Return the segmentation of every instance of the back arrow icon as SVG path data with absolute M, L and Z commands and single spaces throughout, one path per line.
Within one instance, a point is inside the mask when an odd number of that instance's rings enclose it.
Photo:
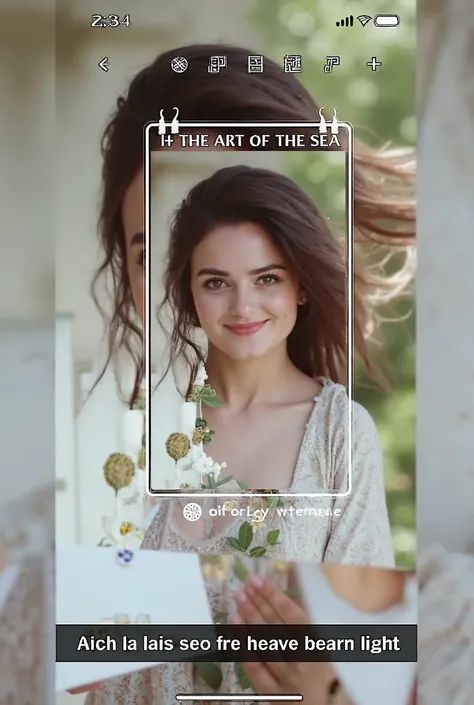
M 104 57 L 98 64 L 98 65 L 103 71 L 107 72 L 109 69 L 109 64 L 108 57 Z

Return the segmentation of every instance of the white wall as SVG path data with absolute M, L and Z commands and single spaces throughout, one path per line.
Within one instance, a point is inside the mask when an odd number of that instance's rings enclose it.
M 0 506 L 9 504 L 51 482 L 54 471 L 54 327 L 47 321 L 42 323 L 14 322 L 10 323 L 0 322 L 0 397 L 2 404 L 0 435 L 2 442 L 2 457 L 0 465 Z
M 420 172 L 418 194 L 420 204 L 418 232 L 419 263 L 417 286 L 417 520 L 419 542 L 424 546 L 436 540 L 452 550 L 474 550 L 474 393 L 474 278 L 472 272 L 474 260 L 473 224 L 474 220 L 474 150 L 472 136 L 474 127 L 473 84 L 474 68 L 472 50 L 469 38 L 474 30 L 474 23 L 469 0 L 453 0 L 448 3 L 436 3 L 433 9 L 433 21 L 420 31 L 425 53 L 432 59 L 424 64 L 423 77 L 425 102 L 419 142 Z

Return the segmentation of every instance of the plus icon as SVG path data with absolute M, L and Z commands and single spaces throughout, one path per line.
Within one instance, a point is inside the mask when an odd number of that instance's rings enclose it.
M 376 57 L 372 57 L 371 61 L 367 62 L 366 66 L 371 67 L 372 72 L 378 70 L 376 69 L 382 66 L 382 62 L 379 62 Z

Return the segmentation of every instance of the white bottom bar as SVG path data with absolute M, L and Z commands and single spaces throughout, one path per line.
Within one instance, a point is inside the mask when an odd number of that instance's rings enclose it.
M 175 696 L 177 701 L 183 702 L 202 701 L 225 702 L 303 702 L 303 696 L 295 694 L 287 695 L 268 695 L 246 694 L 224 694 L 220 695 L 212 694 L 203 694 L 191 695 L 179 694 Z

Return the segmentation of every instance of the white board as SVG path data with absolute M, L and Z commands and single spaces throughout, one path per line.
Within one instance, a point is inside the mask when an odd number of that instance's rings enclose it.
M 140 614 L 148 614 L 153 624 L 171 625 L 189 625 L 212 624 L 212 617 L 198 555 L 174 552 L 140 550 L 136 552 L 132 565 L 124 567 L 116 561 L 116 549 L 79 546 L 57 547 L 56 558 L 56 624 L 97 624 L 118 614 L 127 614 L 133 619 Z M 62 662 L 56 664 L 56 692 L 62 691 L 159 665 L 155 662 L 145 663 L 126 663 Z

